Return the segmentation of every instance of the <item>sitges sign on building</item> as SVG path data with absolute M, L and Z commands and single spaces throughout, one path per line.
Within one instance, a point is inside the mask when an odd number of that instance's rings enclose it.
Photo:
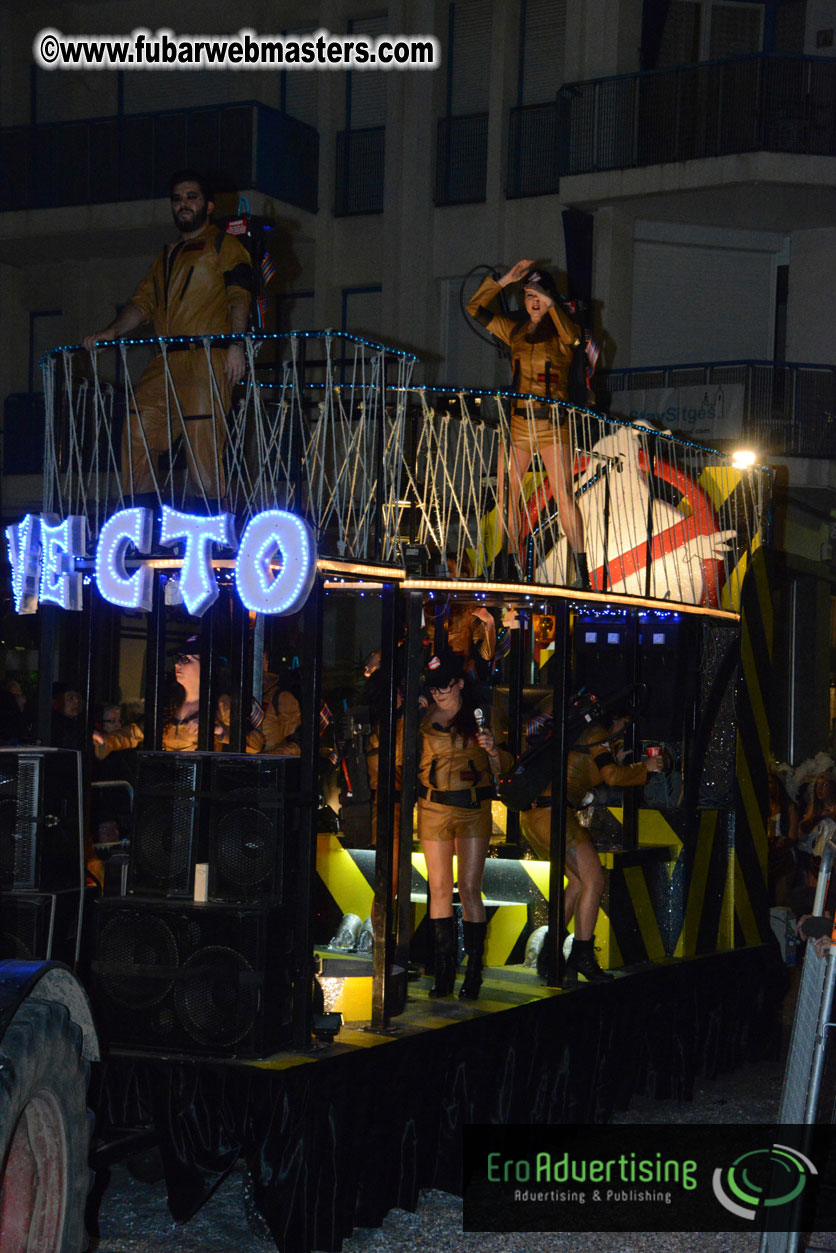
M 240 541 L 236 540 L 233 515 L 195 516 L 162 506 L 160 543 L 164 546 L 182 545 L 182 566 L 179 577 L 180 592 L 189 615 L 200 617 L 214 602 L 220 593 L 211 560 L 215 546 L 235 552 L 234 576 L 236 592 L 247 610 L 274 615 L 290 615 L 305 605 L 316 574 L 316 545 L 311 527 L 296 515 L 276 508 L 250 518 Z M 67 610 L 81 610 L 83 574 L 78 565 L 86 559 L 87 523 L 83 516 L 69 516 L 60 522 L 50 515 L 29 515 L 6 530 L 16 612 L 33 614 L 41 602 L 54 603 Z M 97 544 L 94 563 L 94 578 L 102 598 L 122 608 L 150 610 L 152 602 L 154 567 L 141 559 L 151 553 L 154 517 L 150 509 L 138 507 L 120 510 L 103 525 Z

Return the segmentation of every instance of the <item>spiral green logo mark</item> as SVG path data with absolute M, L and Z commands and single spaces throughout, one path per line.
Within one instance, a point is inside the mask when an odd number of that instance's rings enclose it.
M 754 1150 L 740 1155 L 727 1169 L 715 1168 L 712 1181 L 713 1191 L 719 1202 L 729 1211 L 744 1219 L 755 1220 L 760 1210 L 789 1204 L 801 1194 L 809 1176 L 818 1174 L 815 1164 L 798 1150 L 776 1143 L 769 1149 Z

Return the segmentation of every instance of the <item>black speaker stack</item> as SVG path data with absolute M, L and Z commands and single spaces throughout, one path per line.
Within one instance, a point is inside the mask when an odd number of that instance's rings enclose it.
M 84 852 L 82 791 L 80 753 L 71 750 L 36 747 L 0 749 L 0 959 L 33 960 L 59 960 L 73 967 L 79 956 L 84 900 Z
M 176 1054 L 224 1057 L 261 1057 L 288 1045 L 292 1035 L 293 910 L 289 890 L 294 877 L 300 814 L 300 758 L 216 753 L 139 753 L 127 896 L 102 898 L 97 904 L 90 968 L 90 988 L 98 1023 L 111 1046 Z

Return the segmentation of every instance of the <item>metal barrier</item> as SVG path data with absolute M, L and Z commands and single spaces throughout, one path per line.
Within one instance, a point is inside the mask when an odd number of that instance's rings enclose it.
M 411 386 L 414 356 L 347 335 L 310 332 L 245 339 L 247 376 L 241 399 L 226 414 L 217 384 L 210 380 L 215 435 L 210 465 L 194 458 L 189 418 L 183 420 L 178 392 L 183 347 L 179 341 L 127 341 L 97 355 L 57 349 L 45 357 L 46 435 L 44 510 L 60 515 L 85 514 L 91 540 L 114 510 L 135 503 L 135 464 L 148 449 L 132 383 L 134 355 L 155 350 L 167 428 L 164 451 L 152 465 L 151 495 L 174 508 L 212 512 L 217 506 L 208 482 L 225 484 L 219 495 L 241 523 L 266 508 L 285 507 L 305 515 L 315 528 L 322 554 L 401 563 L 406 545 L 416 546 L 441 575 L 492 577 L 502 550 L 507 550 L 516 580 L 570 586 L 572 548 L 585 550 L 595 590 L 733 609 L 749 556 L 761 541 L 770 478 L 765 469 L 735 470 L 723 454 L 645 426 L 613 420 L 588 410 L 499 392 L 436 392 Z M 212 342 L 188 342 L 190 368 L 210 376 Z M 180 440 L 186 456 L 169 455 Z
M 835 1024 L 831 1020 L 836 972 L 836 942 L 831 942 L 830 952 L 825 960 L 817 955 L 812 940 L 807 942 L 778 1116 L 779 1125 L 809 1125 L 816 1122 L 825 1060 L 829 1043 L 828 1033 Z M 823 851 L 812 913 L 820 916 L 823 910 L 836 853 L 833 845 L 829 842 Z M 764 1232 L 760 1244 L 760 1253 L 795 1253 L 799 1246 L 799 1232 Z
M 836 156 L 836 63 L 830 58 L 769 55 L 756 55 L 563 85 L 560 95 L 567 104 L 561 120 L 561 176 L 760 151 Z
M 719 386 L 742 385 L 744 390 L 742 435 L 762 453 L 833 458 L 836 454 L 836 366 L 828 365 L 746 360 L 657 367 L 652 366 L 603 372 L 596 376 L 596 391 L 613 410 L 619 412 L 619 394 L 623 392 L 708 385 Z
M 168 197 L 171 170 L 185 167 L 223 170 L 237 188 L 257 187 L 264 193 L 310 211 L 317 211 L 318 130 L 284 113 L 255 102 L 246 101 L 208 107 L 0 128 L 0 166 L 16 173 L 2 182 L 0 211 L 6 211 Z

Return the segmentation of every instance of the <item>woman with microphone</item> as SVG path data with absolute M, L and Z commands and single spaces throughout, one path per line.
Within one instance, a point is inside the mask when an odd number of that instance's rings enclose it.
M 460 999 L 477 999 L 482 980 L 482 965 L 487 923 L 481 891 L 483 870 L 492 830 L 491 802 L 495 795 L 494 778 L 512 766 L 512 754 L 498 747 L 487 716 L 476 706 L 472 688 L 464 678 L 462 659 L 452 651 L 444 651 L 430 658 L 425 677 L 431 703 L 420 726 L 421 748 L 418 775 L 418 833 L 426 861 L 435 944 L 435 981 L 429 995 L 440 998 L 452 994 L 457 970 L 456 931 L 453 913 L 453 857 L 457 858 L 457 880 L 463 915 L 464 939 L 468 962 Z

